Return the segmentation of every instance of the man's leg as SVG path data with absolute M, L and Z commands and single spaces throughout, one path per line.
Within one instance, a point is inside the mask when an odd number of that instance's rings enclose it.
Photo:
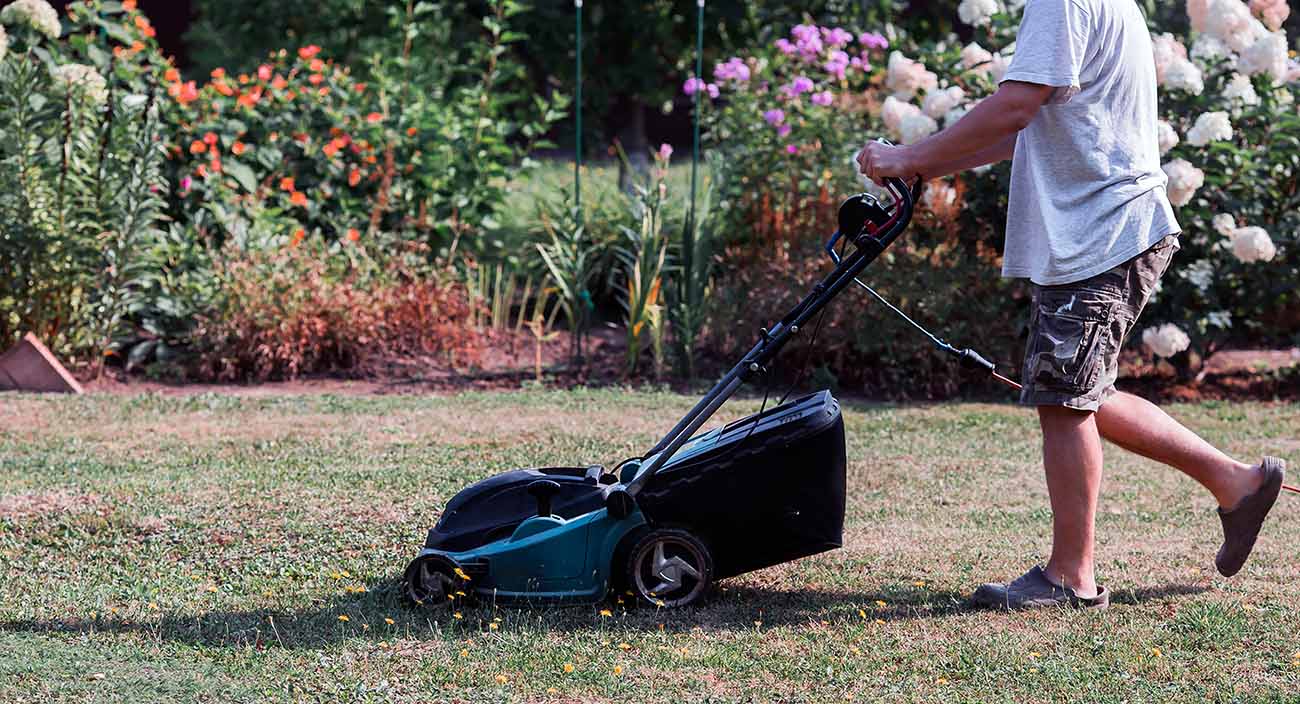
M 1072 589 L 1079 597 L 1090 598 L 1098 593 L 1094 573 L 1094 525 L 1103 465 L 1102 445 L 1095 413 L 1061 407 L 1039 406 L 1038 410 L 1043 436 L 1043 458 L 1053 518 L 1053 549 L 1045 570 L 1049 579 Z
M 1245 498 L 1259 489 L 1264 479 L 1260 467 L 1245 464 L 1229 457 L 1178 422 L 1157 406 L 1135 395 L 1118 391 L 1107 399 L 1095 415 L 1095 427 L 1105 439 L 1129 451 L 1176 468 L 1200 483 L 1213 494 L 1223 510 L 1230 511 Z

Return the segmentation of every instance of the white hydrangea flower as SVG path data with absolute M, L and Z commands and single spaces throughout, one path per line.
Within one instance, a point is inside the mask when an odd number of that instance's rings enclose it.
M 1237 228 L 1235 217 L 1230 214 L 1225 213 L 1217 215 L 1212 218 L 1212 225 L 1217 232 L 1225 237 L 1231 238 Z
M 898 133 L 904 120 L 908 117 L 921 114 L 920 108 L 910 103 L 898 99 L 893 96 L 888 96 L 883 105 L 881 116 L 882 120 L 887 128 L 896 134 Z
M 953 86 L 946 89 L 929 91 L 922 102 L 922 109 L 925 114 L 937 120 L 959 105 L 965 97 L 965 91 L 959 87 Z
M 1200 95 L 1204 89 L 1202 72 L 1191 61 L 1184 59 L 1173 61 L 1165 72 L 1163 85 L 1172 90 L 1183 90 L 1194 95 Z
M 1258 20 L 1252 16 L 1247 5 L 1239 0 L 1208 0 L 1203 31 L 1223 42 L 1234 51 L 1241 52 L 1251 45 L 1263 34 L 1267 34 L 1267 28 Z
M 102 103 L 107 97 L 107 87 L 105 79 L 92 66 L 81 64 L 64 64 L 51 69 L 51 75 L 57 84 L 65 90 L 74 90 L 79 91 L 96 103 Z
M 1177 207 L 1182 207 L 1189 203 L 1197 190 L 1204 185 L 1204 172 L 1183 159 L 1176 159 L 1163 165 L 1163 169 L 1168 177 L 1168 184 L 1167 191 L 1171 204 Z
M 1276 254 L 1276 248 L 1267 231 L 1255 225 L 1236 229 L 1231 236 L 1233 255 L 1243 263 L 1264 262 L 1272 260 Z
M 997 54 L 993 58 L 989 66 L 988 75 L 995 84 L 999 84 L 1002 80 L 1009 68 L 1010 62 L 1006 57 L 1001 54 Z
M 937 75 L 927 70 L 923 64 L 906 57 L 900 52 L 896 51 L 891 54 L 888 62 L 886 80 L 886 88 L 896 97 L 902 100 L 910 100 L 921 90 L 929 91 L 935 89 L 938 83 Z
M 1283 32 L 1265 34 L 1240 53 L 1238 64 L 1239 69 L 1248 75 L 1265 74 L 1272 75 L 1275 84 L 1285 82 L 1289 73 L 1287 39 Z
M 1209 61 L 1221 58 L 1227 58 L 1232 59 L 1232 52 L 1221 40 L 1207 34 L 1201 34 L 1193 43 L 1190 52 L 1191 58 L 1202 61 Z
M 0 58 L 2 60 L 7 51 L 8 45 L 8 38 L 3 25 L 0 25 Z
M 922 197 L 922 206 L 931 213 L 945 211 L 953 206 L 957 199 L 957 190 L 945 180 L 937 180 L 927 184 Z
M 1187 0 L 1186 9 L 1192 29 L 1197 32 L 1202 33 L 1206 32 L 1206 18 L 1208 11 L 1208 0 Z
M 938 124 L 934 119 L 922 113 L 917 113 L 904 118 L 899 128 L 901 142 L 906 145 L 916 143 L 932 134 L 938 130 Z
M 1243 105 L 1250 106 L 1258 105 L 1260 100 L 1249 77 L 1239 73 L 1234 75 L 1225 86 L 1222 93 L 1223 98 L 1228 101 L 1239 100 Z
M 50 39 L 57 39 L 61 33 L 61 24 L 56 10 L 46 0 L 17 0 L 0 11 L 0 24 L 13 25 L 26 25 Z
M 997 0 L 962 0 L 958 8 L 959 19 L 965 24 L 976 26 L 984 26 L 990 24 L 993 16 L 1002 10 Z
M 1151 37 L 1154 58 L 1157 76 L 1157 84 L 1162 85 L 1170 68 L 1178 61 L 1187 61 L 1187 51 L 1183 44 L 1169 32 Z
M 973 70 L 977 73 L 983 74 L 987 74 L 989 70 L 989 63 L 993 58 L 993 54 L 975 42 L 971 42 L 962 49 L 961 56 L 962 69 Z
M 1171 323 L 1167 323 L 1159 326 L 1148 328 L 1142 332 L 1142 341 L 1145 347 L 1158 357 L 1169 358 L 1189 348 L 1191 343 L 1188 335 L 1177 326 Z
M 1162 155 L 1166 154 L 1180 142 L 1179 136 L 1175 129 L 1167 122 L 1163 120 L 1159 120 L 1157 124 L 1157 135 L 1160 153 Z
M 1221 141 L 1230 140 L 1233 135 L 1233 129 L 1228 113 L 1220 111 L 1202 113 L 1187 134 L 1187 142 L 1194 146 L 1204 146 L 1214 141 Z

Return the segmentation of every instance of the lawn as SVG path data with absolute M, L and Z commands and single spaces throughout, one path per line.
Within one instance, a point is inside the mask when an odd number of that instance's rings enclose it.
M 563 609 L 462 608 L 457 614 L 408 610 L 396 596 L 395 581 L 448 497 L 472 480 L 515 466 L 615 461 L 649 445 L 694 399 L 674 393 L 609 389 L 426 396 L 0 396 L 0 701 L 659 701 L 1277 701 L 1300 693 L 1299 503 L 1285 496 L 1247 570 L 1230 582 L 1212 571 L 1219 527 L 1209 497 L 1172 470 L 1111 450 L 1099 524 L 1100 577 L 1119 602 L 1109 612 L 1008 614 L 967 610 L 963 598 L 980 581 L 1017 575 L 1044 554 L 1049 520 L 1032 416 L 1010 405 L 848 406 L 849 506 L 844 549 L 728 581 L 703 607 L 671 612 L 609 604 Z M 1173 408 L 1175 414 L 1243 457 L 1266 449 L 1300 461 L 1300 406 L 1207 403 Z M 734 415 L 758 405 L 748 398 L 723 410 Z

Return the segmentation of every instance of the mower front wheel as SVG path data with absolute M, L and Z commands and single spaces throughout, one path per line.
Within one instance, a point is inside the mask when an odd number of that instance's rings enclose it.
M 432 608 L 440 608 L 448 606 L 469 593 L 469 583 L 462 570 L 450 559 L 437 555 L 429 555 L 417 558 L 406 569 L 403 580 L 403 595 L 411 605 Z
M 672 528 L 656 528 L 641 535 L 627 554 L 625 569 L 625 584 L 641 602 L 665 608 L 685 607 L 695 603 L 705 595 L 711 585 L 714 570 L 712 557 L 708 548 L 701 540 L 688 531 Z

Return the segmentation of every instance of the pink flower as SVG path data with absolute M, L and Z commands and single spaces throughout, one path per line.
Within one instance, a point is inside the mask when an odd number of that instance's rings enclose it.
M 845 79 L 847 67 L 851 64 L 851 60 L 846 52 L 837 50 L 833 52 L 830 59 L 824 66 L 825 71 L 839 80 Z
M 708 94 L 710 98 L 714 99 L 718 98 L 720 93 L 719 89 L 717 85 L 713 83 L 708 83 L 705 87 Z
M 811 25 L 798 25 L 792 29 L 791 35 L 795 40 L 795 46 L 803 59 L 811 60 L 819 57 L 825 48 L 818 27 Z
M 779 109 L 764 111 L 763 116 L 764 120 L 770 125 L 775 126 L 781 125 L 785 119 L 785 113 Z
M 689 96 L 693 95 L 698 91 L 706 88 L 705 82 L 701 79 L 692 76 L 687 79 L 683 85 L 683 93 Z
M 792 155 L 798 153 L 798 148 L 795 144 L 791 144 L 786 146 L 786 152 Z M 784 136 L 786 135 L 781 135 Z
M 670 159 L 674 149 L 668 143 L 663 143 L 659 148 L 656 156 L 660 160 L 666 162 Z
M 815 86 L 812 80 L 804 76 L 798 76 L 790 83 L 785 85 L 780 88 L 781 93 L 787 98 L 796 101 L 801 94 L 812 91 Z
M 181 179 L 180 184 L 182 194 L 188 193 L 191 189 L 192 185 L 192 180 L 190 176 L 186 176 Z
M 836 27 L 832 29 L 822 28 L 821 31 L 824 42 L 829 46 L 833 48 L 837 48 L 845 46 L 853 41 L 853 35 L 844 29 Z
M 889 48 L 889 41 L 883 35 L 873 32 L 860 34 L 858 38 L 859 43 L 867 49 L 879 49 L 881 50 Z
M 733 57 L 726 62 L 716 65 L 714 72 L 714 79 L 720 82 L 727 81 L 745 82 L 749 80 L 751 76 L 750 68 L 744 61 L 737 57 Z
M 777 132 L 778 136 L 783 138 L 789 135 L 791 131 L 791 126 L 787 124 L 784 124 L 778 127 Z
M 1279 30 L 1290 14 L 1290 8 L 1286 0 L 1250 0 L 1249 7 L 1252 12 L 1258 16 L 1270 30 L 1275 31 Z
M 815 93 L 811 96 L 811 102 L 816 105 L 823 106 L 828 106 L 832 104 L 833 100 L 833 94 L 829 91 L 823 91 Z
M 793 55 L 797 50 L 794 44 L 784 38 L 780 38 L 776 40 L 775 45 L 784 55 Z

